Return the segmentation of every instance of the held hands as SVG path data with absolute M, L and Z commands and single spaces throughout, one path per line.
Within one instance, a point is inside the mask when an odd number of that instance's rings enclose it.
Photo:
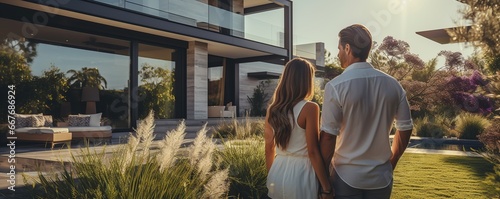
M 333 199 L 335 195 L 334 189 L 332 187 L 331 190 L 327 191 L 329 190 L 326 191 L 321 189 L 319 193 L 319 198 L 322 199 Z

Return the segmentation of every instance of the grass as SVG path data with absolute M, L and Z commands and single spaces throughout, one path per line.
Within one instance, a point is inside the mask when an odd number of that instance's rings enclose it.
M 432 154 L 418 154 L 406 153 L 398 164 L 394 176 L 394 184 L 391 198 L 397 199 L 402 198 L 407 199 L 416 198 L 414 199 L 429 198 L 470 198 L 479 199 L 486 198 L 486 190 L 485 186 L 482 182 L 488 172 L 492 172 L 493 165 L 482 158 L 477 157 L 455 156 Z

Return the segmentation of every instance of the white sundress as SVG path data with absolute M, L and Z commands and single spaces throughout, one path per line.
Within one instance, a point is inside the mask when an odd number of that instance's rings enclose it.
M 305 129 L 301 128 L 297 123 L 297 119 L 303 107 L 307 101 L 303 100 L 294 106 L 293 111 L 294 115 L 291 136 L 288 144 L 286 150 L 276 147 L 276 157 L 269 171 L 266 184 L 269 191 L 268 196 L 274 199 L 318 199 L 318 188 L 319 184 L 317 180 L 316 176 L 308 155 L 305 133 Z

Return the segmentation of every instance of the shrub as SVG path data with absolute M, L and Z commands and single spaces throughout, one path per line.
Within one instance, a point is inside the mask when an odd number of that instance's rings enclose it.
M 265 116 L 266 112 L 266 104 L 269 100 L 268 93 L 266 93 L 267 88 L 271 85 L 271 80 L 264 80 L 266 81 L 261 81 L 256 87 L 253 92 L 252 97 L 247 96 L 247 100 L 250 104 L 251 106 L 250 115 L 253 116 Z
M 260 119 L 252 121 L 250 118 L 247 117 L 241 122 L 236 119 L 231 120 L 231 122 L 219 124 L 216 128 L 217 133 L 213 135 L 217 138 L 241 139 L 257 137 L 262 137 L 264 130 L 264 120 Z
M 64 168 L 61 174 L 55 174 L 49 177 L 38 173 L 39 180 L 35 180 L 32 191 L 33 197 L 46 198 L 177 198 L 218 198 L 226 196 L 228 187 L 228 169 L 221 169 L 211 163 L 216 146 L 206 135 L 206 128 L 199 131 L 193 145 L 187 148 L 188 157 L 180 157 L 176 156 L 184 139 L 186 126 L 182 122 L 177 129 L 169 133 L 159 144 L 159 152 L 152 152 L 150 149 L 153 138 L 154 120 L 152 112 L 138 126 L 135 136 L 131 134 L 127 144 L 119 147 L 109 154 L 104 151 L 98 153 L 88 147 L 84 148 L 78 156 L 72 155 L 73 164 L 71 169 Z
M 440 125 L 430 121 L 429 117 L 425 116 L 424 118 L 418 119 L 415 120 L 414 129 L 415 127 L 415 134 L 420 137 L 424 137 L 441 138 L 445 135 L 446 129 L 443 125 Z
M 500 120 L 498 117 L 492 121 L 492 125 L 485 129 L 485 132 L 479 136 L 479 140 L 484 144 L 486 149 L 486 153 L 481 153 L 483 157 L 494 164 L 494 173 L 488 173 L 486 179 L 483 181 L 487 188 L 489 196 L 493 198 L 500 198 Z
M 468 113 L 462 113 L 456 117 L 456 125 L 455 129 L 458 134 L 459 139 L 478 139 L 477 136 L 481 134 L 489 125 L 490 124 L 488 120 L 480 115 Z
M 266 182 L 267 178 L 267 171 L 265 165 L 265 157 L 264 142 L 262 138 L 258 139 L 236 140 L 225 142 L 224 145 L 224 149 L 218 151 L 216 156 L 221 161 L 221 168 L 229 168 L 229 176 L 230 182 L 229 195 L 238 198 L 266 198 L 267 192 Z

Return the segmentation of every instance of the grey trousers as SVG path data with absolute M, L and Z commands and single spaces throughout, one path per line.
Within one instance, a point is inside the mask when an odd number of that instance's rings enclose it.
M 360 189 L 354 188 L 345 183 L 338 175 L 335 171 L 333 184 L 335 192 L 335 199 L 390 199 L 391 193 L 392 191 L 393 181 L 386 187 L 385 188 L 369 190 L 365 189 Z

